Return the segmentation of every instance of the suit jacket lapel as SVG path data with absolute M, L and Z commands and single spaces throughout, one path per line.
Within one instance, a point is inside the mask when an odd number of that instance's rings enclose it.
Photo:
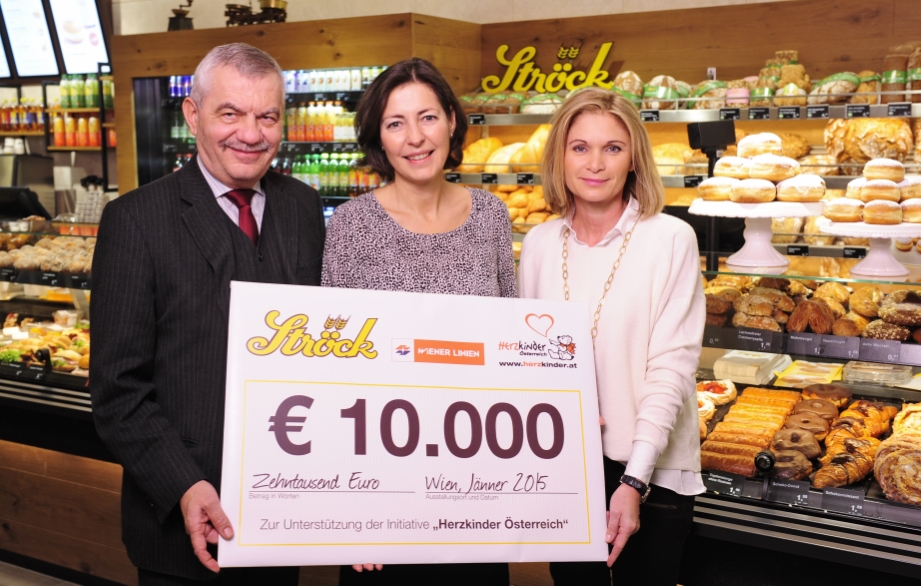
M 196 157 L 192 162 L 186 165 L 179 171 L 181 188 L 180 196 L 189 206 L 182 215 L 182 221 L 211 267 L 217 280 L 222 284 L 229 284 L 234 272 L 234 261 L 231 243 L 229 239 L 227 217 L 216 201 L 210 187 L 202 174 Z M 229 286 L 222 286 L 217 301 L 225 319 L 229 316 Z
M 279 255 L 280 263 L 283 272 L 284 282 L 294 283 L 297 272 L 298 232 L 297 217 L 297 200 L 276 174 L 269 172 L 263 178 L 263 185 L 266 195 L 266 204 L 261 233 L 265 235 L 266 239 L 260 238 L 260 248 L 270 243 L 274 243 L 274 250 L 264 252 Z

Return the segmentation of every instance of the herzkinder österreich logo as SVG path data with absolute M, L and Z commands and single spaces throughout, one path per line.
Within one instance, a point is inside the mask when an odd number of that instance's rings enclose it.
M 524 321 L 528 328 L 546 340 L 532 339 L 521 339 L 517 341 L 500 341 L 498 349 L 502 354 L 515 352 L 523 360 L 515 362 L 500 361 L 500 366 L 568 367 L 573 368 L 578 367 L 574 362 L 577 346 L 571 335 L 564 334 L 560 335 L 550 334 L 556 320 L 549 314 L 532 314 L 526 314 Z M 528 359 L 550 359 L 557 362 L 526 360 Z

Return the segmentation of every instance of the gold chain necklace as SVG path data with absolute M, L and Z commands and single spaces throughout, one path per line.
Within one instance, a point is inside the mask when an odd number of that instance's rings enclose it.
M 593 345 L 598 331 L 597 327 L 600 319 L 600 315 L 608 293 L 610 289 L 616 272 L 620 265 L 621 261 L 638 221 L 638 218 L 631 228 L 625 235 L 618 256 L 613 265 L 609 276 L 604 286 L 603 292 L 594 313 L 591 333 Z M 565 300 L 569 301 L 570 293 L 570 289 L 568 283 L 568 267 L 567 260 L 569 255 L 568 250 L 568 242 L 571 232 L 569 227 L 566 227 L 563 237 L 562 260 L 563 290 Z

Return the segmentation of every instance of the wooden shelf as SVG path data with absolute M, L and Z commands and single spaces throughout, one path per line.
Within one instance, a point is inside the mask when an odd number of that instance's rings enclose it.
M 8 131 L 0 131 L 0 137 L 33 137 L 44 136 L 44 131 L 24 131 L 20 132 Z
M 76 114 L 83 113 L 99 113 L 101 108 L 95 107 L 91 108 L 52 108 L 46 109 L 46 113 L 72 113 Z
M 47 149 L 49 151 L 59 151 L 66 152 L 73 151 L 96 152 L 101 151 L 101 147 L 93 146 L 48 146 Z M 107 147 L 110 148 L 115 148 L 113 147 Z

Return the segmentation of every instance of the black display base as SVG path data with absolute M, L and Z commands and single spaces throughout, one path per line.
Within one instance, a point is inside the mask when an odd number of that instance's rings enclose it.
M 116 461 L 99 437 L 91 419 L 83 414 L 76 414 L 72 417 L 46 411 L 18 407 L 4 401 L 0 406 L 0 440 L 32 446 L 77 456 L 109 462 Z
M 119 583 L 97 577 L 74 570 L 4 550 L 0 549 L 0 561 L 46 575 L 67 582 L 78 584 L 82 586 L 123 586 Z

